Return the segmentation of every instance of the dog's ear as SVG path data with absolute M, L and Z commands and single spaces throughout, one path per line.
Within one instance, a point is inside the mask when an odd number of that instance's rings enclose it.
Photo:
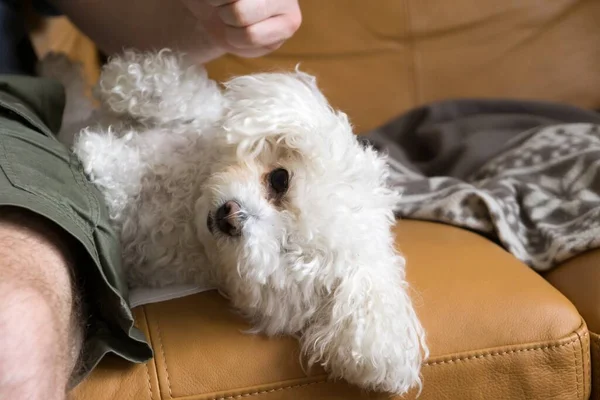
M 122 54 L 112 57 L 103 68 L 95 93 L 104 108 L 111 113 L 150 126 L 181 124 L 188 124 L 200 128 L 218 118 L 223 110 L 223 97 L 217 83 L 209 79 L 203 66 L 187 64 L 184 55 L 167 50 L 145 53 L 128 50 Z
M 358 237 L 364 239 L 345 256 L 334 262 L 334 269 L 342 271 L 328 298 L 322 304 L 303 333 L 301 340 L 303 351 L 309 358 L 309 364 L 321 363 L 334 376 L 366 388 L 400 394 L 421 386 L 420 370 L 423 359 L 428 353 L 421 324 L 413 308 L 404 274 L 405 259 L 394 250 L 394 236 L 382 227 L 390 225 L 384 221 L 374 221 L 367 226 L 378 226 L 382 229 L 372 229 L 367 236 L 357 231 Z M 374 218 L 386 218 L 382 213 Z

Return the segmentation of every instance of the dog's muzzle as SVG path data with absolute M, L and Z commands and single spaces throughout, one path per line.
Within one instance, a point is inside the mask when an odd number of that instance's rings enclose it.
M 246 217 L 240 205 L 235 201 L 228 201 L 221 206 L 220 206 L 214 214 L 210 213 L 207 218 L 207 226 L 210 232 L 214 234 L 214 229 L 216 228 L 225 235 L 233 237 L 240 236 L 242 232 L 242 228 Z

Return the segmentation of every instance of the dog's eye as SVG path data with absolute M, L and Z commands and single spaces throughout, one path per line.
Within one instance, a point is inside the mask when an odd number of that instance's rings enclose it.
M 289 184 L 289 175 L 288 171 L 282 168 L 279 168 L 272 171 L 269 175 L 269 184 L 273 191 L 277 194 L 282 194 L 286 192 L 288 188 Z

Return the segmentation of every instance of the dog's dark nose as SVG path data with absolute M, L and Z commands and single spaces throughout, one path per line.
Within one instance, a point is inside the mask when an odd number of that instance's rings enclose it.
M 242 211 L 240 205 L 234 201 L 228 201 L 220 207 L 216 212 L 215 218 L 218 229 L 225 234 L 231 236 L 239 236 L 241 235 L 243 219 Z

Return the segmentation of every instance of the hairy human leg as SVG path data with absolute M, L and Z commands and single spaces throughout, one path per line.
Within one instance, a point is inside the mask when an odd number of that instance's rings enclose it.
M 113 353 L 135 362 L 143 362 L 152 357 L 152 352 L 143 334 L 133 326 L 133 317 L 127 303 L 127 286 L 121 266 L 119 238 L 110 225 L 108 212 L 101 195 L 88 180 L 76 158 L 55 136 L 60 128 L 64 97 L 63 87 L 54 80 L 0 75 L 0 399 L 60 399 L 65 397 L 65 391 L 81 382 L 107 353 Z
M 72 261 L 68 244 L 62 231 L 49 222 L 31 213 L 3 206 L 0 210 L 0 338 L 0 398 L 39 399 L 64 399 L 70 377 L 76 365 L 83 339 L 76 292 L 73 288 Z

